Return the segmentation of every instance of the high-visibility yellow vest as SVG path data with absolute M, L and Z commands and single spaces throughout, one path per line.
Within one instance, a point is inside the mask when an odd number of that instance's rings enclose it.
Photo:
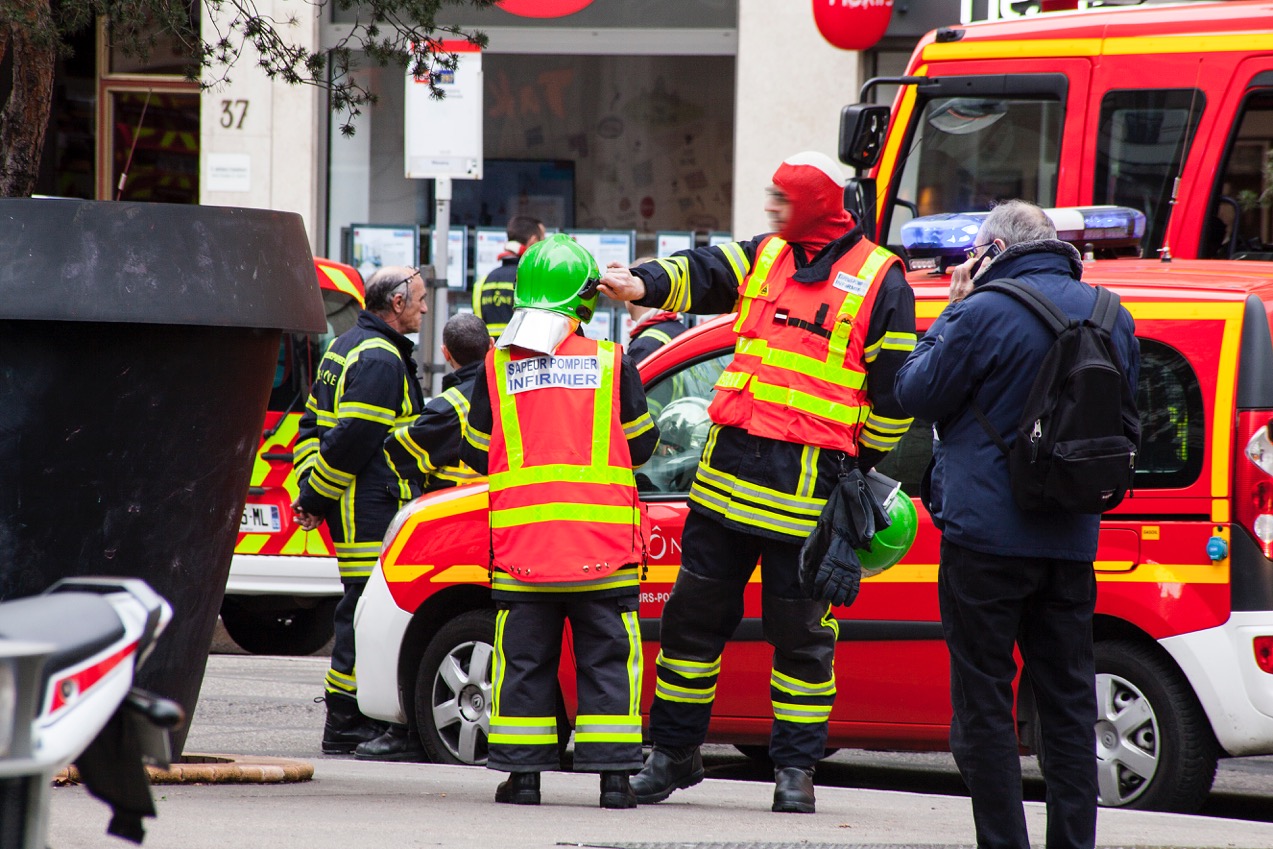
M 571 335 L 552 356 L 511 349 L 494 349 L 486 359 L 486 377 L 495 415 L 489 455 L 489 491 L 493 565 L 519 580 L 533 582 L 589 582 L 606 577 L 622 566 L 643 560 L 645 535 L 629 450 L 619 415 L 619 382 L 622 354 L 616 345 Z
M 834 264 L 826 282 L 807 284 L 790 280 L 796 270 L 794 255 L 783 240 L 771 235 L 760 245 L 750 273 L 741 290 L 735 329 L 738 335 L 734 359 L 718 380 L 709 413 L 716 424 L 739 427 L 759 436 L 857 454 L 857 436 L 870 412 L 865 383 L 864 348 L 871 310 L 885 274 L 899 258 L 863 238 Z

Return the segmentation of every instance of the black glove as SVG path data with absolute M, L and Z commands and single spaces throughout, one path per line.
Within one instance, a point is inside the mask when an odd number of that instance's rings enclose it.
M 806 592 L 814 599 L 823 601 L 836 606 L 850 606 L 858 595 L 862 573 L 861 563 L 848 536 L 836 528 L 832 533 L 831 545 L 821 560 Z
M 803 545 L 800 557 L 800 584 L 805 593 L 811 598 L 835 605 L 850 605 L 858 594 L 862 572 L 861 564 L 854 549 L 870 549 L 870 542 L 877 529 L 888 526 L 889 518 L 868 486 L 865 478 L 859 470 L 852 469 L 843 474 L 828 500 L 813 532 Z
M 835 527 L 842 529 L 847 533 L 854 548 L 870 550 L 871 541 L 878 530 L 888 527 L 890 520 L 886 512 L 871 490 L 863 474 L 856 468 L 841 477 L 838 488 L 843 493 L 843 504 L 836 518 Z

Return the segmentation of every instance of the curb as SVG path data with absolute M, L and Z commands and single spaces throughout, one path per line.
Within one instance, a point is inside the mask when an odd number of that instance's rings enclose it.
M 313 778 L 314 768 L 310 762 L 293 759 L 258 756 L 241 756 L 222 754 L 186 753 L 165 769 L 153 766 L 146 767 L 151 784 L 279 784 L 309 781 Z M 75 765 L 71 765 L 54 777 L 54 784 L 58 786 L 70 783 L 79 783 L 81 779 Z

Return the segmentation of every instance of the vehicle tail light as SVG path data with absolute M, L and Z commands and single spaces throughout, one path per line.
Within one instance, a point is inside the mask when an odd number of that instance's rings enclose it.
M 1253 644 L 1255 657 L 1257 664 L 1262 671 L 1273 674 L 1273 636 L 1261 636 L 1254 638 Z
M 1273 442 L 1269 430 L 1269 411 L 1248 411 L 1240 414 L 1236 445 L 1242 446 L 1242 456 L 1235 461 L 1234 490 L 1234 520 L 1253 535 L 1261 547 L 1265 557 L 1273 558 Z

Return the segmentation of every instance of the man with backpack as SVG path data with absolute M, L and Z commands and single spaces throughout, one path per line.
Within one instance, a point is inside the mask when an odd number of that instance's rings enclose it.
M 997 205 L 983 222 L 967 262 L 954 271 L 950 304 L 920 341 L 896 377 L 896 394 L 908 414 L 934 422 L 935 452 L 921 495 L 943 537 L 937 588 L 943 627 L 951 658 L 951 749 L 971 795 L 978 847 L 1028 847 L 1013 705 L 1014 643 L 1019 649 L 1038 710 L 1043 774 L 1047 785 L 1048 847 L 1093 847 L 1095 840 L 1097 793 L 1094 722 L 1096 714 L 1092 628 L 1096 591 L 1094 568 L 1101 511 L 1118 504 L 1130 482 L 1140 430 L 1134 398 L 1140 355 L 1130 314 L 1109 294 L 1081 282 L 1083 266 L 1076 249 L 1057 239 L 1055 226 L 1040 208 L 1022 200 Z M 1049 302 L 1060 314 L 1049 319 Z

